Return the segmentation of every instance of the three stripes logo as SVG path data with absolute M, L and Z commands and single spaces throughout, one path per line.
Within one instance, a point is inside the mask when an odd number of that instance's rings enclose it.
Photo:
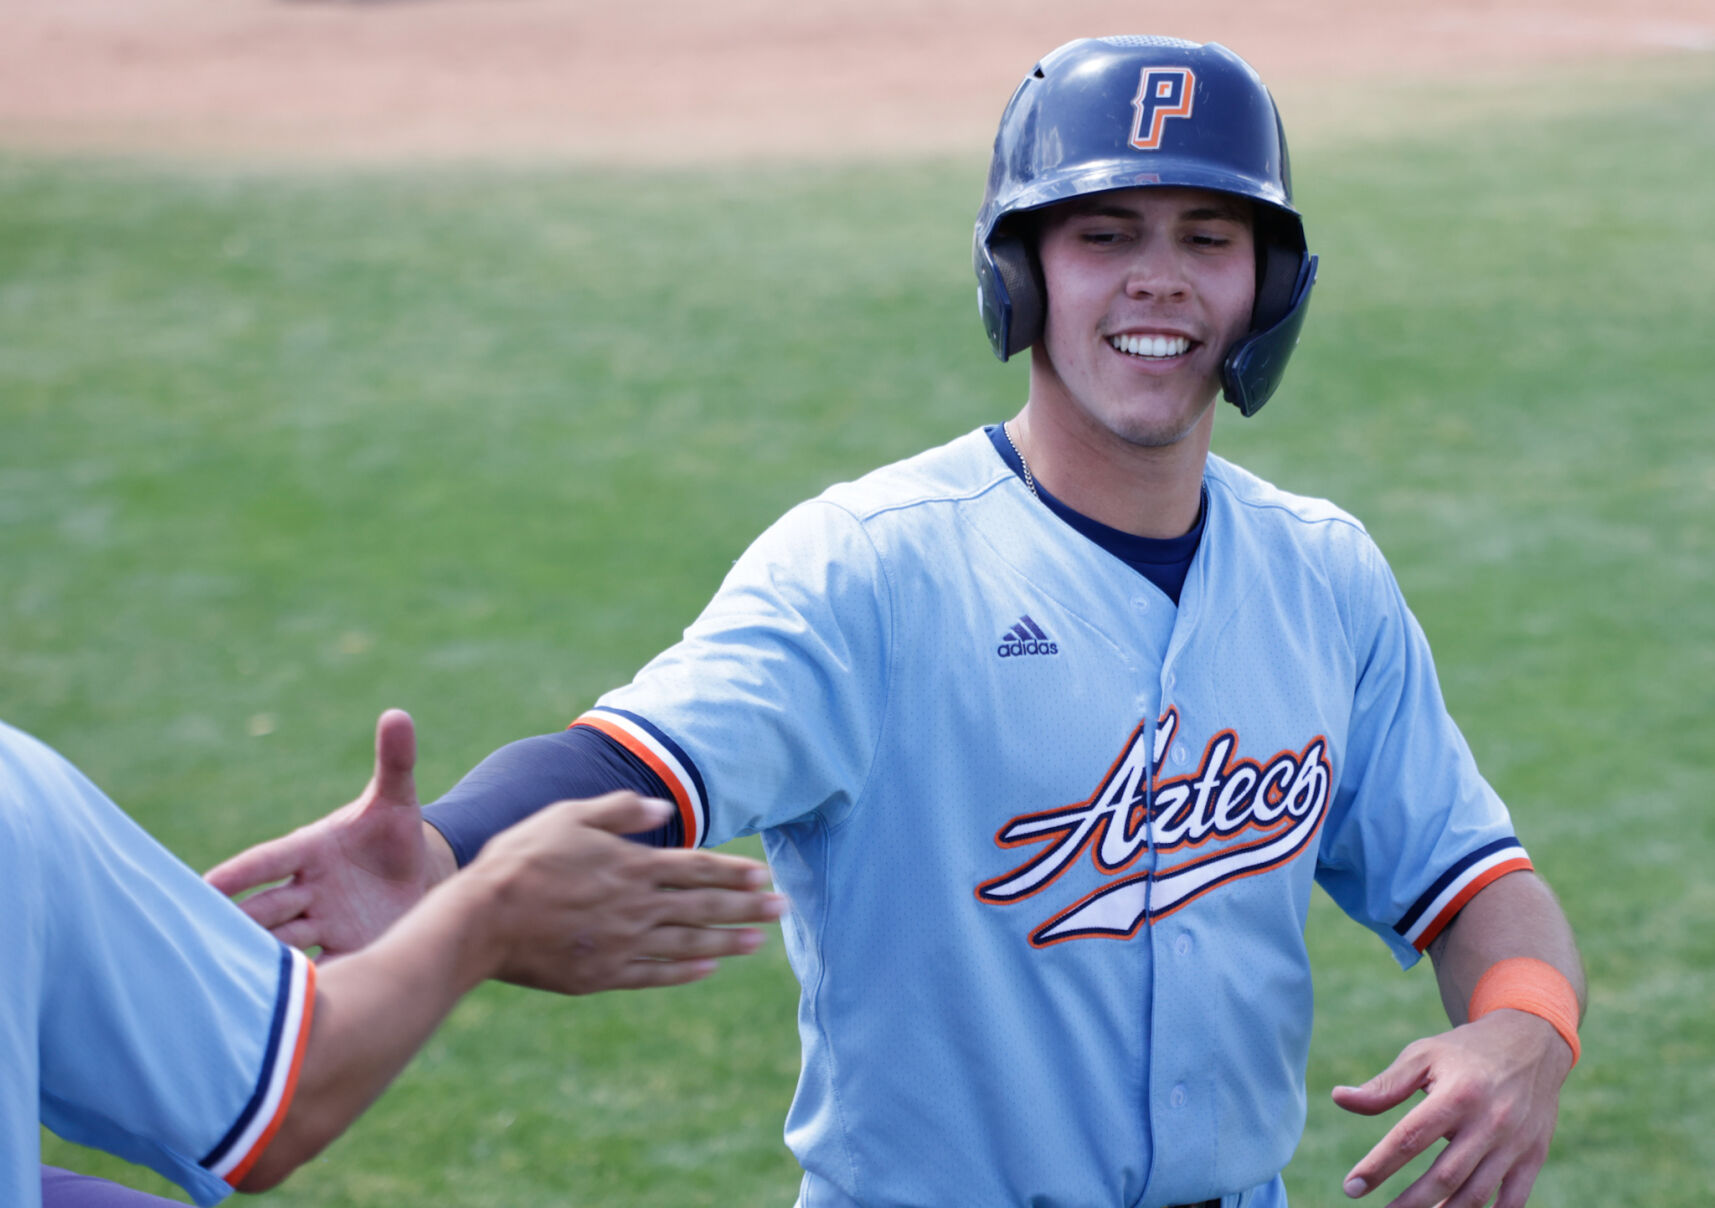
M 1030 616 L 1024 614 L 1001 638 L 996 652 L 999 657 L 1004 658 L 1037 655 L 1058 655 L 1058 644 L 1052 641 Z

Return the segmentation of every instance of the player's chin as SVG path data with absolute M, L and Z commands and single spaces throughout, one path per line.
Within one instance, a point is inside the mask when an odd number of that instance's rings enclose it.
M 1137 448 L 1169 448 L 1180 444 L 1196 435 L 1214 405 L 1213 397 L 1203 404 L 1187 403 L 1164 407 L 1140 408 L 1120 416 L 1113 426 L 1114 433 L 1127 444 Z
M 1123 430 L 1119 434 L 1126 444 L 1139 449 L 1165 449 L 1175 447 L 1190 438 L 1196 432 L 1196 424 L 1180 428 L 1158 427 Z

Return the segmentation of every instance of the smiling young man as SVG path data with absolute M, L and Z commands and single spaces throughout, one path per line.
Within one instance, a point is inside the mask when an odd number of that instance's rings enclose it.
M 1414 1044 L 1368 1085 L 1335 1090 L 1341 1106 L 1368 1114 L 1428 1094 L 1350 1173 L 1346 1194 L 1363 1195 L 1440 1137 L 1449 1143 L 1397 1208 L 1519 1208 L 1546 1154 L 1560 1088 L 1575 1057 L 1582 978 L 1570 930 L 1443 705 L 1426 644 L 1379 553 L 1358 522 L 1329 503 L 1284 493 L 1208 451 L 1218 397 L 1251 416 L 1276 389 L 1304 319 L 1316 267 L 1290 196 L 1284 140 L 1272 99 L 1250 68 L 1222 46 L 1113 37 L 1061 46 L 1024 79 L 1002 119 L 974 243 L 981 313 L 998 356 L 1030 351 L 1030 395 L 1019 415 L 829 491 L 787 513 L 746 552 L 686 636 L 563 731 L 503 747 L 432 808 L 422 830 L 410 799 L 334 816 L 213 873 L 225 889 L 290 875 L 294 884 L 246 903 L 265 924 L 361 943 L 361 930 L 329 931 L 398 887 L 347 880 L 345 895 L 306 912 L 304 885 L 329 884 L 326 852 L 386 849 L 427 886 L 541 803 L 627 784 L 678 802 L 662 841 L 699 846 L 758 831 L 791 907 L 784 934 L 799 981 L 803 1069 L 785 1135 L 805 1169 L 799 1208 L 933 1204 L 1277 1207 L 1303 1120 L 1312 999 L 1304 926 L 1314 883 L 1382 938 L 1403 965 L 1429 951 L 1454 1029 Z
M 1034 223 L 1035 253 L 1052 300 L 1032 359 L 1030 401 L 1007 430 L 1016 450 L 1069 508 L 1121 531 L 1149 538 L 1176 538 L 1189 531 L 1197 518 L 1204 461 L 1208 452 L 1223 357 L 1249 327 L 1254 306 L 1256 263 L 1249 202 L 1204 190 L 1165 187 L 1104 192 L 1051 207 Z

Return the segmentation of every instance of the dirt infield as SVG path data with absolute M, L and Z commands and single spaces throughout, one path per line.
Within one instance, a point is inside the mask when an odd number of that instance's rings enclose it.
M 395 160 L 402 157 L 589 156 L 651 162 L 704 161 L 737 155 L 829 155 L 964 152 L 983 146 L 1010 88 L 1041 52 L 1075 35 L 1110 32 L 1159 32 L 1222 41 L 1247 56 L 1282 96 L 1356 83 L 1492 74 L 1529 66 L 1689 53 L 1715 63 L 1715 11 L 1706 0 L 1574 0 L 1520 5 L 1478 0 L 1210 0 L 1196 7 L 1104 0 L 308 0 L 15 0 L 0 6 L 0 147 Z

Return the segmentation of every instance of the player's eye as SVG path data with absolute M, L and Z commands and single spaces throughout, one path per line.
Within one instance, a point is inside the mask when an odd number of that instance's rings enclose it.
M 1080 238 L 1086 243 L 1097 246 L 1107 246 L 1121 243 L 1127 237 L 1124 231 L 1114 228 L 1090 228 L 1080 233 Z
M 1218 255 L 1227 253 L 1237 245 L 1236 236 L 1228 232 L 1204 231 L 1187 235 L 1186 242 L 1193 252 L 1205 255 Z

